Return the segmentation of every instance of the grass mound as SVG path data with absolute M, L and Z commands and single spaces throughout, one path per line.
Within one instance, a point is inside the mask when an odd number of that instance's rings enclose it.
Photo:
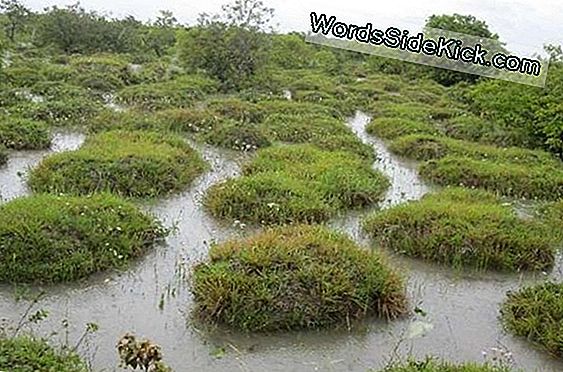
M 45 123 L 26 119 L 9 117 L 0 118 L 0 144 L 7 148 L 19 150 L 28 149 L 41 149 L 48 148 L 51 143 L 51 139 L 48 127 Z
M 554 263 L 556 239 L 546 226 L 536 221 L 521 219 L 509 208 L 494 200 L 492 195 L 488 196 L 484 193 L 457 189 L 425 196 L 422 200 L 401 205 L 368 216 L 363 223 L 363 228 L 381 245 L 403 254 L 457 267 L 468 267 L 480 269 L 519 270 L 542 270 L 550 268 Z
M 363 143 L 359 139 L 342 121 L 329 116 L 315 115 L 272 114 L 262 122 L 261 126 L 267 132 L 269 137 L 276 141 L 292 143 L 310 143 L 315 145 L 320 148 L 327 150 L 346 150 L 357 154 L 365 158 L 372 159 L 374 156 L 372 147 Z
M 338 210 L 366 206 L 380 201 L 389 184 L 386 178 L 379 172 L 372 169 L 367 161 L 347 152 L 327 152 L 310 145 L 283 145 L 260 150 L 252 162 L 243 169 L 243 176 L 211 187 L 206 197 L 206 205 L 215 216 L 222 218 L 229 218 L 267 224 L 302 222 L 319 222 L 327 219 Z
M 425 122 L 408 119 L 382 117 L 384 118 L 374 118 L 366 127 L 367 134 L 368 133 L 384 139 L 394 139 L 406 135 L 417 134 L 436 135 L 440 133 L 434 126 Z
M 491 364 L 483 364 L 471 363 L 455 364 L 430 358 L 419 361 L 411 360 L 406 363 L 392 365 L 380 371 L 383 372 L 509 372 L 512 370 L 508 367 Z
M 506 162 L 497 162 L 490 160 L 480 160 L 463 157 L 447 156 L 437 160 L 432 160 L 422 164 L 419 171 L 422 177 L 439 185 L 452 186 L 462 186 L 481 188 L 507 196 L 523 198 L 554 200 L 563 197 L 563 169 L 549 165 L 537 165 L 531 166 L 523 164 L 517 164 Z
M 88 138 L 82 148 L 74 151 L 55 154 L 46 158 L 30 174 L 28 182 L 33 191 L 72 194 L 89 194 L 97 192 L 111 192 L 122 196 L 141 197 L 151 197 L 181 190 L 203 172 L 206 166 L 200 155 L 181 138 L 177 136 L 152 132 L 141 132 L 110 131 L 98 134 Z
M 522 336 L 545 347 L 551 353 L 559 356 L 563 356 L 563 284 L 549 282 L 542 284 L 529 287 L 516 292 L 509 292 L 507 298 L 501 307 L 501 319 L 507 330 L 518 336 Z
M 342 119 L 343 117 L 343 113 L 334 108 L 328 107 L 327 106 L 308 102 L 297 102 L 289 100 L 267 100 L 259 102 L 259 104 L 263 109 L 265 115 L 279 114 L 298 115 L 302 116 L 313 115 L 322 115 Z
M 202 137 L 205 142 L 220 147 L 242 151 L 252 151 L 264 147 L 270 146 L 271 143 L 268 137 L 260 127 L 252 123 L 240 122 L 228 119 L 220 121 L 213 127 L 205 132 Z
M 264 110 L 257 104 L 231 97 L 226 98 L 217 98 L 207 101 L 207 108 L 226 118 L 232 119 L 240 122 L 257 123 L 263 119 L 264 115 Z
M 26 336 L 15 337 L 17 338 L 5 339 L 0 339 L 0 369 L 15 372 L 47 371 L 70 372 L 86 372 L 89 370 L 86 363 L 80 359 L 78 355 L 73 352 L 56 350 L 49 345 L 44 340 L 31 338 Z
M 420 134 L 414 134 L 397 138 L 389 146 L 390 150 L 397 154 L 410 158 L 418 160 L 426 160 L 442 158 L 446 156 L 463 156 L 475 159 L 481 159 L 496 160 L 513 163 L 526 164 L 542 164 L 561 165 L 550 153 L 537 150 L 532 150 L 514 147 L 504 148 L 444 137 Z
M 164 235 L 164 230 L 150 217 L 142 213 L 133 205 L 122 200 L 115 196 L 105 195 L 98 195 L 90 197 L 62 197 L 43 194 L 30 197 L 16 199 L 0 207 L 0 281 L 17 283 L 34 282 L 60 282 L 76 280 L 100 271 L 121 267 L 130 259 L 140 255 Z
M 247 331 L 259 331 L 325 327 L 333 325 L 347 325 L 349 320 L 375 315 L 393 318 L 406 312 L 406 300 L 402 282 L 377 253 L 359 248 L 349 237 L 318 226 L 298 225 L 269 230 L 243 240 L 230 241 L 213 247 L 210 252 L 210 260 L 195 267 L 192 290 L 195 296 L 197 315 L 207 322 L 222 324 Z

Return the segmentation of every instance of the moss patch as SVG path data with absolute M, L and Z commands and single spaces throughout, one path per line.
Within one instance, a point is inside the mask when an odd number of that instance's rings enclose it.
M 514 292 L 509 292 L 507 298 L 501 308 L 501 319 L 507 330 L 518 336 L 526 337 L 530 340 L 544 346 L 549 352 L 558 356 L 563 356 L 563 284 L 549 282 L 544 284 L 533 286 Z
M 44 194 L 25 198 L 16 199 L 0 207 L 0 281 L 17 283 L 32 282 L 60 282 L 76 280 L 100 271 L 121 267 L 132 258 L 138 256 L 154 244 L 164 233 L 161 227 L 150 217 L 142 213 L 134 206 L 114 196 L 100 195 L 86 198 L 82 197 L 62 197 Z
M 549 165 L 536 165 L 532 166 L 505 162 L 497 162 L 489 160 L 480 160 L 463 157 L 456 157 L 448 156 L 441 159 L 428 161 L 420 166 L 420 175 L 428 180 L 440 185 L 453 186 L 461 186 L 482 188 L 502 195 L 523 198 L 553 200 L 563 197 L 563 169 Z
M 197 306 L 196 313 L 207 322 L 223 324 L 247 331 L 258 331 L 324 327 L 334 325 L 346 326 L 350 319 L 363 318 L 371 314 L 393 318 L 405 312 L 406 302 L 403 286 L 400 279 L 375 252 L 361 249 L 347 236 L 333 232 L 319 226 L 300 225 L 269 230 L 243 240 L 232 241 L 212 247 L 209 261 L 195 267 L 192 288 Z
M 484 159 L 523 164 L 550 164 L 556 166 L 563 165 L 558 161 L 549 153 L 537 150 L 532 150 L 514 147 L 503 148 L 444 137 L 420 134 L 415 134 L 397 138 L 389 146 L 390 150 L 400 155 L 418 160 L 438 159 L 447 156 L 464 156 L 479 160 Z
M 243 168 L 243 177 L 227 181 L 211 187 L 206 197 L 206 205 L 215 216 L 266 224 L 298 222 L 302 221 L 317 222 L 327 220 L 335 211 L 373 204 L 380 201 L 389 184 L 387 180 L 380 172 L 373 170 L 368 162 L 352 154 L 345 152 L 327 152 L 310 145 L 284 145 L 260 150 L 251 163 Z
M 60 351 L 56 350 L 49 345 L 44 340 L 31 338 L 26 336 L 15 337 L 17 338 L 5 339 L 0 339 L 0 365 L 3 370 L 17 372 L 40 371 L 77 372 L 86 372 L 89 370 L 86 363 L 80 359 L 78 355 L 69 351 Z
M 49 148 L 51 141 L 51 139 L 48 127 L 45 123 L 26 119 L 11 117 L 0 118 L 0 144 L 8 148 L 20 150 L 27 149 L 40 149 Z
M 364 220 L 363 227 L 381 245 L 403 254 L 457 267 L 468 267 L 480 269 L 519 270 L 544 270 L 552 267 L 555 255 L 555 238 L 546 226 L 538 222 L 519 218 L 514 211 L 496 201 L 482 192 L 474 192 L 462 190 L 448 191 L 425 196 L 422 200 L 401 205 L 370 215 Z
M 435 135 L 440 133 L 433 125 L 421 121 L 417 121 L 409 119 L 395 118 L 386 118 L 375 118 L 366 126 L 366 130 L 368 133 L 384 139 L 392 139 L 403 136 L 413 134 L 420 134 Z
M 98 134 L 88 138 L 83 147 L 76 151 L 54 154 L 45 159 L 31 172 L 28 182 L 33 191 L 72 194 L 87 194 L 106 191 L 125 196 L 138 197 L 151 197 L 181 190 L 194 180 L 206 167 L 199 154 L 194 150 L 180 137 L 160 133 L 139 131 L 135 132 L 113 131 Z

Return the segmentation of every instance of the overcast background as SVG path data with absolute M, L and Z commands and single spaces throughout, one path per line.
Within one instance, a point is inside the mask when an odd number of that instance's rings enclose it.
M 333 15 L 349 23 L 361 23 L 372 22 L 375 27 L 384 29 L 390 26 L 400 27 L 404 25 L 421 27 L 427 17 L 433 14 L 470 14 L 486 21 L 492 31 L 500 35 L 502 41 L 506 42 L 509 49 L 523 55 L 529 55 L 540 50 L 545 43 L 563 45 L 563 0 L 387 0 L 340 0 L 264 0 L 265 4 L 275 9 L 275 17 L 276 29 L 283 32 L 294 30 L 306 31 L 310 28 L 309 15 L 311 11 Z M 199 13 L 205 12 L 212 13 L 219 11 L 222 4 L 229 0 L 189 0 L 185 1 L 163 0 L 159 1 L 149 0 L 85 0 L 80 3 L 87 9 L 95 10 L 118 17 L 130 15 L 143 20 L 154 19 L 160 9 L 171 10 L 181 23 L 194 24 Z M 72 0 L 45 1 L 39 0 L 22 0 L 26 4 L 36 10 L 55 5 L 67 5 L 77 2 Z

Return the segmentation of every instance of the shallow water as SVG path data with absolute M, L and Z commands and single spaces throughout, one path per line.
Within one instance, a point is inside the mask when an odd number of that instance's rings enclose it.
M 408 290 L 412 303 L 424 310 L 427 314 L 393 322 L 367 321 L 350 331 L 322 331 L 285 333 L 274 335 L 242 335 L 237 333 L 218 331 L 210 333 L 188 324 L 189 312 L 193 305 L 186 281 L 187 269 L 196 261 L 204 257 L 212 240 L 221 240 L 244 233 L 238 226 L 219 224 L 201 208 L 201 196 L 210 185 L 238 174 L 245 155 L 197 146 L 212 166 L 212 170 L 198 179 L 190 189 L 183 193 L 145 206 L 169 226 L 176 226 L 176 233 L 167 239 L 167 243 L 136 262 L 125 272 L 98 275 L 82 283 L 49 287 L 39 307 L 50 311 L 49 317 L 35 330 L 45 336 L 54 330 L 61 330 L 61 320 L 68 319 L 70 323 L 69 338 L 76 341 L 87 322 L 96 322 L 101 328 L 80 350 L 84 357 L 92 362 L 95 370 L 116 371 L 117 358 L 114 347 L 120 336 L 129 331 L 147 337 L 162 346 L 166 361 L 178 371 L 264 371 L 362 371 L 383 366 L 393 355 L 433 355 L 452 360 L 483 360 L 483 352 L 491 353 L 494 347 L 512 352 L 516 365 L 527 370 L 563 371 L 563 362 L 556 360 L 522 340 L 503 333 L 497 320 L 498 306 L 507 290 L 518 288 L 522 282 L 533 282 L 536 278 L 513 275 L 456 273 L 447 268 L 394 256 L 390 258 L 408 279 Z M 382 143 L 367 136 L 363 129 L 369 118 L 359 113 L 349 124 L 363 140 L 375 146 L 380 159 L 374 166 L 385 172 L 394 183 L 386 197 L 386 206 L 418 198 L 430 189 L 419 180 L 413 165 L 395 158 L 387 151 Z M 26 153 L 14 153 L 7 168 L 0 168 L 0 179 L 4 192 L 13 197 L 27 192 L 14 173 L 38 162 L 45 153 Z M 13 288 L 0 286 L 0 317 L 17 321 L 28 304 L 13 301 Z M 332 225 L 349 233 L 361 242 L 365 242 L 357 226 L 361 211 L 333 221 Z M 70 149 L 80 145 L 81 137 L 72 137 L 56 142 L 55 150 Z M 560 263 L 552 276 L 560 278 L 562 270 Z M 55 336 L 54 341 L 61 341 L 65 336 Z M 17 164 L 13 159 L 24 159 Z

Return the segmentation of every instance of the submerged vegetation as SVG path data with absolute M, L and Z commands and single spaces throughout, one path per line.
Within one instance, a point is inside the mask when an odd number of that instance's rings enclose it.
M 559 283 L 548 282 L 543 284 L 528 287 L 518 291 L 513 292 L 509 292 L 507 298 L 501 308 L 501 319 L 506 328 L 515 335 L 524 337 L 545 347 L 551 353 L 558 356 L 563 356 L 562 324 L 563 320 L 563 284 Z
M 324 151 L 310 145 L 281 145 L 276 147 L 260 150 L 252 161 L 243 168 L 243 177 L 231 179 L 210 188 L 205 200 L 206 205 L 216 217 L 235 219 L 264 224 L 279 224 L 297 222 L 318 222 L 325 221 L 337 211 L 370 205 L 380 201 L 389 184 L 387 180 L 380 172 L 373 170 L 365 160 L 348 152 L 332 152 Z
M 200 264 L 194 268 L 192 289 L 195 297 L 197 316 L 207 322 L 216 323 L 247 331 L 265 331 L 324 327 L 334 325 L 346 326 L 352 320 L 372 315 L 393 318 L 406 312 L 406 298 L 401 280 L 388 266 L 383 258 L 375 252 L 362 249 L 347 237 L 319 226 L 297 225 L 269 230 L 242 240 L 234 240 L 212 247 L 209 261 Z
M 76 280 L 97 272 L 113 268 L 121 268 L 130 260 L 144 253 L 165 234 L 165 230 L 149 216 L 144 214 L 131 204 L 111 195 L 98 195 L 90 197 L 63 197 L 44 194 L 40 195 L 16 199 L 0 206 L 0 246 L 2 247 L 0 265 L 0 281 L 18 283 L 34 282 L 38 283 L 61 282 Z
M 491 195 L 478 191 L 468 191 L 461 189 L 453 189 L 425 196 L 422 200 L 400 205 L 368 216 L 364 222 L 364 228 L 378 243 L 399 253 L 461 268 L 468 267 L 481 269 L 518 270 L 545 270 L 553 265 L 555 257 L 555 239 L 546 226 L 536 221 L 520 219 L 509 207 L 503 205 Z
M 187 144 L 182 138 L 171 135 L 154 132 L 134 132 L 112 131 L 96 135 L 87 139 L 85 144 L 79 150 L 51 155 L 32 171 L 29 178 L 29 184 L 34 191 L 83 195 L 98 192 L 112 192 L 123 196 L 140 197 L 152 197 L 182 190 L 205 169 L 205 164 L 200 155 Z

